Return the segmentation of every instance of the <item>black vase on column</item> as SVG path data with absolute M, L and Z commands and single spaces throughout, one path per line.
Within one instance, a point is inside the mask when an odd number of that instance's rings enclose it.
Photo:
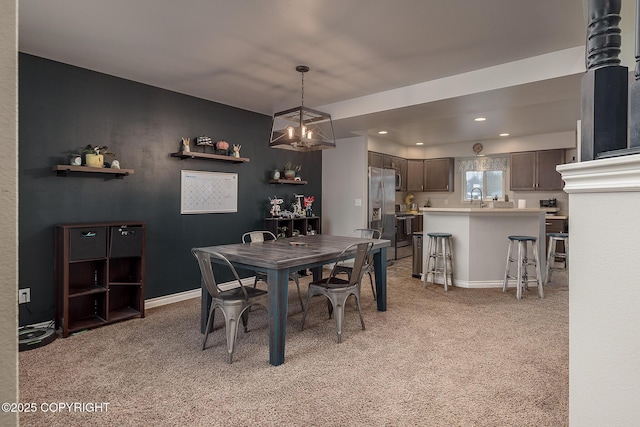
M 618 26 L 620 19 L 621 0 L 589 0 L 589 21 L 587 32 L 586 65 L 587 70 L 582 80 L 581 145 L 581 161 L 594 160 L 600 153 L 627 148 L 627 106 L 628 98 L 627 67 L 621 66 L 619 56 L 621 44 L 621 32 Z

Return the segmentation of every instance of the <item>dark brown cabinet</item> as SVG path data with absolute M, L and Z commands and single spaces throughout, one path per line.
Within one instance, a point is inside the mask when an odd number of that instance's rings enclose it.
M 437 159 L 430 159 L 420 160 L 412 159 L 408 160 L 407 175 L 407 191 L 452 192 L 454 189 L 454 158 L 439 158 Z
M 400 177 L 400 187 L 397 191 L 407 191 L 407 159 L 402 158 L 395 156 L 368 151 L 368 166 L 395 170 Z
M 369 151 L 368 154 L 368 166 L 372 167 L 383 168 L 384 166 L 383 158 L 383 154 L 378 153 Z
M 75 332 L 135 317 L 144 317 L 145 255 L 145 224 L 141 222 L 127 222 L 123 223 L 103 223 L 61 224 L 56 226 L 55 249 L 56 258 L 55 269 L 57 291 L 56 312 L 56 327 L 62 328 L 63 338 Z
M 454 189 L 454 158 L 440 158 L 438 159 L 428 159 L 424 160 L 424 168 L 425 182 L 424 191 L 431 191 L 452 192 Z
M 515 153 L 511 153 L 510 158 L 511 184 L 510 184 L 511 190 L 520 191 L 553 191 L 562 190 L 563 186 L 561 176 L 556 170 L 556 166 L 564 163 L 564 150 L 544 150 L 542 151 L 536 151 Z
M 568 219 L 563 217 L 557 218 L 547 216 L 545 219 L 546 233 L 564 233 L 568 232 Z M 556 253 L 565 253 L 564 241 L 556 241 Z M 556 261 L 564 261 L 557 257 Z M 547 245 L 549 239 L 547 237 Z M 547 249 L 548 252 L 548 246 Z
M 288 218 L 265 218 L 264 221 L 265 230 L 270 231 L 279 238 L 292 237 L 294 234 L 294 230 L 301 235 L 312 234 L 320 234 L 320 218 L 316 216 L 312 216 L 310 217 Z
M 416 192 L 424 191 L 424 183 L 425 179 L 424 174 L 424 160 L 409 159 L 407 162 L 407 191 L 411 191 Z

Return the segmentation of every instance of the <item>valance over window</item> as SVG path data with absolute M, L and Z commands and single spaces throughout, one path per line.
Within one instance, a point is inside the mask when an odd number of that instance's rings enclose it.
M 506 171 L 508 156 L 501 156 L 499 157 L 479 157 L 467 159 L 462 159 L 458 160 L 458 166 L 457 168 L 458 172 L 485 171 Z

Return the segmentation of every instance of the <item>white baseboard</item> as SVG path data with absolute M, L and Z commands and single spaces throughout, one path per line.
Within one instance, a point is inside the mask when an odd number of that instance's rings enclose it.
M 201 289 L 199 286 L 198 288 L 191 290 L 163 296 L 147 299 L 145 301 L 145 309 L 149 309 L 183 301 L 195 298 L 201 298 Z M 231 289 L 237 285 L 235 281 L 233 282 L 227 282 L 219 284 L 219 287 L 223 290 Z M 252 276 L 242 279 L 243 285 L 248 286 L 252 286 L 256 277 Z
M 454 279 L 453 284 L 454 287 L 469 288 L 479 289 L 486 288 L 503 288 L 503 280 L 476 281 L 458 280 Z M 440 276 L 436 278 L 434 283 L 443 285 L 444 283 L 443 278 Z M 509 283 L 508 287 L 515 287 L 515 282 Z

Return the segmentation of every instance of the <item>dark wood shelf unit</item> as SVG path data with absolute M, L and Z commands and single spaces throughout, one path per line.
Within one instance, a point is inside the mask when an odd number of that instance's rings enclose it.
M 144 317 L 145 257 L 145 222 L 119 222 L 88 223 L 76 224 L 60 224 L 56 226 L 55 237 L 56 250 L 55 273 L 57 289 L 56 312 L 56 327 L 62 329 L 62 336 L 66 337 L 72 333 L 135 317 Z
M 108 174 L 113 175 L 117 178 L 123 178 L 124 176 L 133 175 L 135 170 L 131 169 L 124 169 L 104 168 L 100 168 L 83 166 L 61 165 L 56 165 L 52 167 L 52 171 L 56 171 L 58 176 L 68 176 L 72 172 L 88 173 L 103 174 Z
M 304 181 L 300 180 L 299 181 L 287 179 L 272 179 L 268 181 L 271 184 L 284 184 L 299 185 L 303 185 L 308 183 L 308 181 Z
M 178 151 L 180 152 L 171 153 L 171 157 L 176 157 L 182 159 L 200 159 L 217 160 L 230 162 L 235 163 L 243 163 L 250 162 L 250 158 L 236 157 L 205 153 L 196 152 L 188 151 Z
M 101 286 L 93 285 L 88 285 L 84 287 L 79 287 L 69 288 L 69 298 L 77 297 L 96 293 L 107 292 L 107 288 Z
M 321 234 L 321 224 L 320 217 L 314 216 L 309 217 L 289 218 L 265 218 L 264 220 L 265 230 L 269 230 L 277 236 L 283 233 L 285 237 L 292 237 L 292 233 L 294 229 L 299 231 L 302 236 L 308 234 L 310 229 L 317 234 Z M 286 230 L 282 229 L 286 226 Z

